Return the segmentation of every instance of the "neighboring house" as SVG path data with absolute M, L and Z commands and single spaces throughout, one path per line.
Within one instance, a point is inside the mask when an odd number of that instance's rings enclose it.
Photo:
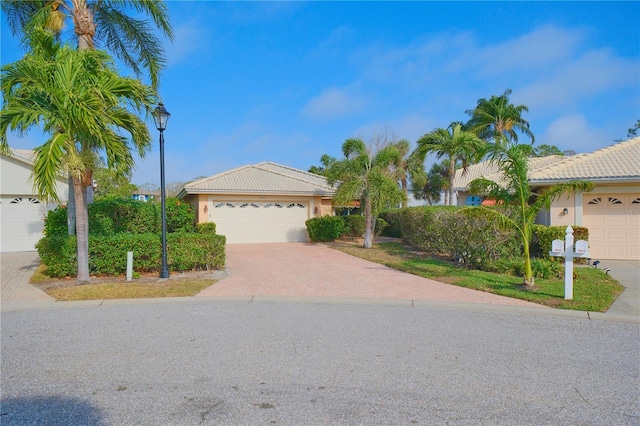
M 538 218 L 538 223 L 554 226 L 586 226 L 589 230 L 590 255 L 593 259 L 640 260 L 640 136 L 590 153 L 565 157 L 561 156 L 553 156 L 541 158 L 532 158 L 529 164 L 529 181 L 533 189 L 574 180 L 587 180 L 594 183 L 593 191 L 565 197 L 555 201 L 548 212 L 544 212 Z M 455 189 L 460 191 L 460 205 L 464 205 L 469 197 L 467 186 L 470 181 L 477 177 L 484 176 L 490 179 L 499 181 L 499 174 L 486 163 L 482 163 L 469 168 L 469 172 L 464 177 L 459 171 L 456 175 Z
M 14 149 L 11 156 L 1 155 L 0 172 L 0 251 L 5 252 L 30 251 L 35 250 L 35 245 L 43 236 L 44 218 L 48 210 L 55 208 L 57 204 L 40 200 L 34 190 L 30 179 L 33 165 L 33 159 L 34 152 L 30 150 L 20 150 Z M 57 191 L 62 203 L 66 203 L 68 195 L 68 184 L 67 179 L 59 177 Z
M 156 199 L 160 199 L 161 191 L 150 191 L 139 189 L 132 195 L 132 199 L 145 202 Z
M 332 201 L 334 190 L 327 182 L 325 177 L 270 162 L 263 162 L 258 164 L 245 166 L 186 184 L 177 197 L 186 200 L 195 208 L 197 223 L 213 221 L 216 225 L 216 233 L 227 236 L 227 243 L 284 242 L 308 242 L 305 221 L 310 218 L 333 214 Z

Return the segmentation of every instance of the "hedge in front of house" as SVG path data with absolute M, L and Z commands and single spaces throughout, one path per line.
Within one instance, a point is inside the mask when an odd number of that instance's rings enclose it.
M 158 272 L 161 266 L 161 248 L 160 236 L 156 234 L 128 234 L 123 233 L 110 236 L 89 236 L 89 269 L 91 274 L 106 275 L 120 275 L 126 272 L 127 252 L 132 251 L 134 254 L 133 267 L 136 272 Z M 223 269 L 225 265 L 225 244 L 226 240 L 224 236 L 207 233 L 183 233 L 167 234 L 167 251 L 169 267 L 172 271 Z M 36 245 L 41 260 L 47 267 L 47 274 L 52 277 L 75 276 L 77 272 L 77 249 L 75 236 L 57 237 L 44 237 Z
M 365 232 L 365 223 L 366 225 L 365 217 L 361 215 L 349 215 L 347 216 L 340 216 L 344 222 L 345 228 L 343 235 L 346 235 L 350 237 L 362 237 Z
M 556 239 L 565 240 L 566 232 L 566 226 L 548 226 L 535 224 L 533 227 L 532 249 L 531 251 L 534 256 L 546 259 L 552 258 L 547 254 L 551 251 L 552 241 Z M 572 226 L 573 231 L 574 241 L 583 240 L 588 241 L 589 235 L 588 228 L 579 226 Z M 585 263 L 587 259 L 575 258 L 574 262 L 581 263 Z
M 89 234 L 107 236 L 119 233 L 130 233 L 134 234 L 157 233 L 161 232 L 161 205 L 156 202 L 145 202 L 132 199 L 120 198 L 109 198 L 96 201 L 88 205 L 89 225 Z M 174 197 L 167 197 L 166 202 L 166 222 L 167 232 L 194 232 L 195 213 L 190 205 Z M 60 207 L 47 213 L 45 220 L 44 234 L 49 237 L 67 235 L 67 207 Z
M 322 242 L 334 241 L 342 235 L 345 230 L 345 223 L 341 216 L 322 216 L 309 219 L 305 222 L 305 224 L 311 241 Z
M 471 217 L 465 214 L 459 206 L 422 206 L 399 209 L 399 219 L 401 234 L 404 241 L 428 252 L 446 256 L 470 266 L 481 269 L 493 260 L 501 258 L 521 255 L 522 249 L 514 231 L 501 229 L 495 221 L 482 217 Z
M 387 226 L 382 230 L 381 235 L 389 237 L 402 238 L 401 227 L 401 215 L 402 209 L 392 209 L 381 213 L 379 217 L 383 219 L 387 222 Z

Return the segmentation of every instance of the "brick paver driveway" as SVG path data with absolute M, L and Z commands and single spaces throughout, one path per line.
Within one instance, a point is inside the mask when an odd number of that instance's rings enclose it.
M 403 299 L 526 306 L 542 306 L 528 302 L 446 284 L 408 274 L 345 254 L 321 244 L 293 243 L 271 244 L 239 244 L 226 246 L 227 268 L 230 275 L 197 295 L 203 297 L 238 296 L 330 297 L 386 299 Z

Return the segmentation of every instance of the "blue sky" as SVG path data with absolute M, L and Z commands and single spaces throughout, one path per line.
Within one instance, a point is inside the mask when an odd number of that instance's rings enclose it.
M 199 176 L 208 176 L 243 165 L 269 161 L 306 170 L 325 153 L 341 158 L 340 148 L 345 139 L 357 136 L 367 141 L 384 132 L 413 142 L 436 127 L 446 127 L 453 121 L 466 121 L 465 111 L 473 108 L 478 100 L 512 89 L 511 102 L 529 106 L 528 120 L 539 144 L 553 144 L 564 150 L 588 152 L 611 145 L 615 139 L 623 139 L 640 114 L 640 2 L 247 2 L 169 1 L 168 5 L 176 37 L 173 44 L 167 44 L 168 66 L 162 77 L 160 92 L 171 118 L 165 134 L 166 181 L 186 181 Z M 132 182 L 159 184 L 159 154 L 156 142 L 153 151 L 138 163 Z M 11 39 L 3 17 L 1 59 L 3 65 L 21 57 L 17 41 Z M 35 132 L 23 138 L 9 137 L 11 147 L 33 148 L 44 140 Z M 151 132 L 157 140 L 157 132 L 150 122 Z

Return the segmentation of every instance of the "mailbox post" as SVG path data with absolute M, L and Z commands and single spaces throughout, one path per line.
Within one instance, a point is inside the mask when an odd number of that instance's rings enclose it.
M 569 225 L 566 229 L 566 234 L 564 242 L 558 239 L 552 241 L 552 249 L 549 253 L 550 256 L 561 257 L 565 257 L 565 300 L 573 300 L 573 257 L 589 257 L 588 246 L 588 242 L 584 240 L 578 240 L 575 244 L 575 253 L 574 250 L 574 243 L 573 230 Z

